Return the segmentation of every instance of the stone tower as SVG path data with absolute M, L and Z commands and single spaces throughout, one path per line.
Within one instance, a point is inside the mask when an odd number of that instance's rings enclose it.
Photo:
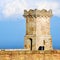
M 52 50 L 52 39 L 50 33 L 50 19 L 52 16 L 52 10 L 46 11 L 48 10 L 42 9 L 44 10 L 39 10 L 35 9 L 35 10 L 30 9 L 29 11 L 24 10 L 24 16 L 26 19 L 26 33 L 24 43 L 24 47 L 25 49 L 34 50 Z

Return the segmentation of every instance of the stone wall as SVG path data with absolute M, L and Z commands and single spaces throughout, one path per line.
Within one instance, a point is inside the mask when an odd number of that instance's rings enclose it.
M 12 51 L 6 50 L 1 50 L 0 53 L 0 60 L 60 60 L 60 50 L 56 50 L 46 51 L 34 51 L 22 50 L 16 50 Z
M 36 9 L 34 10 L 30 9 L 29 11 L 25 10 L 24 11 L 24 16 L 26 19 L 26 34 L 24 40 L 24 48 L 26 49 L 33 50 L 37 50 L 41 47 L 45 47 L 42 49 L 47 50 L 52 50 L 53 49 L 52 46 L 52 38 L 50 34 L 50 19 L 52 16 L 52 10 L 48 10 L 48 11 L 44 9 L 40 10 Z

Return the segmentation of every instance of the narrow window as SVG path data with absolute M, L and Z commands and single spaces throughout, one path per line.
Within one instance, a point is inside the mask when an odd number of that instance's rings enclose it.
M 33 39 L 29 38 L 31 42 L 31 51 L 32 49 L 32 40 Z
M 45 40 L 43 40 L 43 44 L 45 45 Z

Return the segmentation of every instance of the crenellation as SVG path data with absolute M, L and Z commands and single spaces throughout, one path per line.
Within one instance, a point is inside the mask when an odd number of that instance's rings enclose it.
M 50 17 L 52 16 L 52 10 L 51 9 L 47 11 L 48 10 L 42 9 L 44 10 L 39 10 L 35 9 L 35 10 L 30 9 L 29 11 L 25 10 L 24 11 L 24 15 L 22 16 L 27 17 L 27 16 L 30 17 L 38 17 L 43 16 L 41 17 L 45 16 Z

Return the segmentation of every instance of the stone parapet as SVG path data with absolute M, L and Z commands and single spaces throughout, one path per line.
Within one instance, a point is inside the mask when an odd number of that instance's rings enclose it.
M 22 16 L 27 17 L 27 16 L 30 17 L 38 17 L 43 16 L 41 17 L 46 16 L 51 17 L 52 15 L 52 10 L 46 11 L 48 10 L 42 9 L 44 10 L 39 10 L 35 9 L 35 10 L 30 9 L 29 11 L 25 10 L 24 11 L 24 15 Z
M 13 51 L 9 51 L 1 50 L 0 53 L 0 60 L 60 60 L 60 50 L 52 50 L 40 51 L 36 50 L 38 51 L 34 50 L 36 51 L 28 51 L 30 50 L 26 51 L 28 50 L 22 51 L 24 50 L 18 50 L 14 51 L 13 49 Z

